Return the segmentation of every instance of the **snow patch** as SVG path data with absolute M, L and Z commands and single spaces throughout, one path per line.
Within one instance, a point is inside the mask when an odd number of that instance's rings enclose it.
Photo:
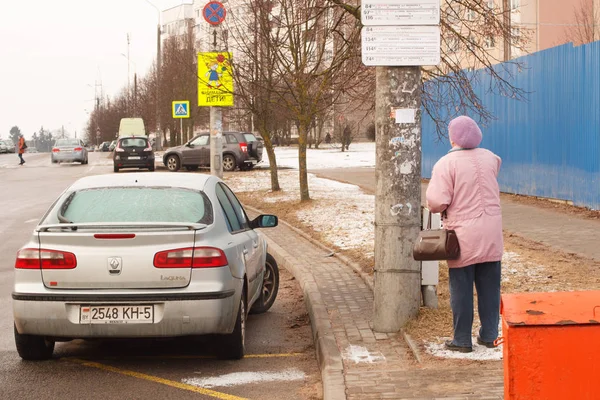
M 201 378 L 192 378 L 182 379 L 182 383 L 205 388 L 228 387 L 263 382 L 281 382 L 302 380 L 306 377 L 305 373 L 297 369 L 289 369 L 284 371 L 274 372 L 265 371 L 249 372 L 239 372 L 227 374 L 215 377 Z
M 345 351 L 344 358 L 348 360 L 353 361 L 357 364 L 360 363 L 375 363 L 381 361 L 385 361 L 385 358 L 380 352 L 374 353 L 369 352 L 367 348 L 361 346 L 351 345 Z
M 484 346 L 481 346 L 476 343 L 476 337 L 473 337 L 473 352 L 469 353 L 464 353 L 448 350 L 445 347 L 444 340 L 450 340 L 450 338 L 441 338 L 442 342 L 429 342 L 425 344 L 426 351 L 431 355 L 442 358 L 454 359 L 477 360 L 483 361 L 488 360 L 502 360 L 502 345 L 494 348 L 488 348 Z

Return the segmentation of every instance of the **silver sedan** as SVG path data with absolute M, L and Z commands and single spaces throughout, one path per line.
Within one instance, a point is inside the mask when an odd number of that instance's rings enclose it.
M 136 173 L 132 174 L 92 176 L 80 179 L 64 192 L 46 214 L 16 257 L 13 302 L 16 347 L 20 356 L 28 360 L 49 359 L 52 355 L 55 342 L 80 338 L 111 338 L 166 337 L 212 334 L 222 334 L 221 357 L 236 359 L 244 357 L 246 317 L 249 309 L 263 313 L 272 305 L 277 289 L 273 284 L 272 257 L 267 258 L 267 243 L 256 229 L 277 226 L 277 216 L 262 215 L 251 221 L 233 192 L 218 178 L 207 175 L 184 175 Z
M 88 152 L 83 142 L 79 139 L 57 139 L 53 147 L 51 158 L 52 163 L 69 162 L 79 162 L 82 164 L 88 164 Z

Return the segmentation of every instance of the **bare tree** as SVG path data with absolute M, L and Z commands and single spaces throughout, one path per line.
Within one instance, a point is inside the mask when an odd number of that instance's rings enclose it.
M 596 8 L 593 0 L 580 0 L 580 3 L 574 7 L 574 23 L 566 27 L 564 33 L 566 41 L 572 41 L 575 45 L 579 45 L 592 42 L 600 39 L 600 11 L 597 6 Z

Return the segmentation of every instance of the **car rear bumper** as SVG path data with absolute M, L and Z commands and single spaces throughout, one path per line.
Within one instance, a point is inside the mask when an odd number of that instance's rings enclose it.
M 71 292 L 53 293 L 49 291 L 42 293 L 13 293 L 13 311 L 15 324 L 19 333 L 45 336 L 68 339 L 85 338 L 171 337 L 210 334 L 227 334 L 233 331 L 243 285 L 242 280 L 235 278 L 234 287 L 217 292 L 205 292 L 175 291 L 134 294 L 129 292 L 122 294 L 115 293 L 109 294 Z M 81 306 L 93 306 L 96 305 L 154 305 L 154 322 L 141 324 L 96 324 L 80 323 L 81 313 Z
M 147 168 L 155 165 L 155 157 L 150 157 L 142 160 L 113 160 L 115 166 L 122 168 Z
M 82 161 L 86 158 L 83 152 L 73 152 L 69 153 L 63 152 L 58 152 L 56 153 L 52 153 L 52 159 L 56 161 L 68 161 L 72 162 L 77 161 Z

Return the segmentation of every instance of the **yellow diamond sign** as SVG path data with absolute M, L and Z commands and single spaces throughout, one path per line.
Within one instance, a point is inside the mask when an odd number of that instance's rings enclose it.
M 198 106 L 234 106 L 232 67 L 231 65 L 232 53 L 226 52 L 204 52 L 198 54 Z

